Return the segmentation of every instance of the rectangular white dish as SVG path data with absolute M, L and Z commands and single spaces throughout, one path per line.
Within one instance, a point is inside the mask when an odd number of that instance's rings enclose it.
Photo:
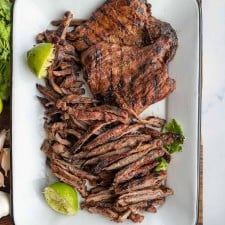
M 72 11 L 76 18 L 88 18 L 91 14 L 104 0 L 47 0 L 17 0 L 14 6 L 13 21 L 13 65 L 12 88 L 12 212 L 15 225 L 70 225 L 74 224 L 78 225 L 89 224 L 95 225 L 116 224 L 99 215 L 90 214 L 80 209 L 76 217 L 68 217 L 57 214 L 48 207 L 44 200 L 42 192 L 44 187 L 50 182 L 46 165 L 45 155 L 39 150 L 45 136 L 43 125 L 43 109 L 36 99 L 37 91 L 35 87 L 36 83 L 41 81 L 35 78 L 28 69 L 26 62 L 26 53 L 35 43 L 36 34 L 49 28 L 50 21 L 62 17 L 63 13 L 68 10 Z M 177 89 L 171 94 L 167 100 L 156 104 L 144 113 L 165 117 L 169 119 L 176 118 L 182 125 L 186 139 L 182 153 L 174 155 L 172 162 L 169 167 L 167 184 L 175 191 L 174 196 L 168 198 L 165 205 L 159 209 L 157 214 L 146 214 L 143 225 L 193 225 L 197 223 L 198 205 L 198 159 L 200 135 L 200 126 L 201 76 L 200 31 L 200 7 L 196 0 L 150 0 L 153 15 L 160 19 L 170 23 L 176 30 L 179 40 L 179 45 L 176 56 L 170 64 L 169 73 L 177 82 Z M 133 224 L 128 221 L 123 224 Z

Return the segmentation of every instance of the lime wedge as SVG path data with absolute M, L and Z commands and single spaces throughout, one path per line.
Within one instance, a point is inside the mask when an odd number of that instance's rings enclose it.
M 1 97 L 0 100 L 0 114 L 3 110 L 3 103 Z
M 74 189 L 70 186 L 64 183 L 58 182 L 57 182 L 44 189 L 44 195 L 47 202 L 50 207 L 58 213 L 66 215 L 71 216 L 76 214 L 78 210 L 78 198 L 76 190 Z
M 28 65 L 38 78 L 43 78 L 47 76 L 47 70 L 48 68 L 52 63 L 55 57 L 55 49 L 53 44 L 49 43 L 42 43 L 35 46 L 30 50 L 27 53 L 27 61 Z

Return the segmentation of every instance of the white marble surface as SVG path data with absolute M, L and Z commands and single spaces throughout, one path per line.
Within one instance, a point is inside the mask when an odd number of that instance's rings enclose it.
M 202 0 L 203 4 L 203 23 L 204 21 L 203 32 L 204 55 L 203 62 L 203 94 L 202 129 L 204 149 L 204 225 L 225 225 L 225 0 Z

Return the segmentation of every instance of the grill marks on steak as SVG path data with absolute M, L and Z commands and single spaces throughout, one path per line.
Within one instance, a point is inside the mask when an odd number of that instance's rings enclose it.
M 71 37 L 77 50 L 82 51 L 97 43 L 101 41 L 106 41 L 109 43 L 114 43 L 126 45 L 135 45 L 140 46 L 144 45 L 146 41 L 145 38 L 145 28 L 151 15 L 150 8 L 152 7 L 144 1 L 136 0 L 128 1 L 130 0 L 111 0 L 105 2 L 100 8 L 95 11 L 90 19 L 75 29 L 73 34 Z
M 131 109 L 138 114 L 139 114 L 150 105 L 163 99 L 175 89 L 176 85 L 175 80 L 169 77 L 167 69 L 167 63 L 173 54 L 170 50 L 174 42 L 170 37 L 164 36 L 166 37 L 160 37 L 154 44 L 140 48 L 133 46 L 122 46 L 115 44 L 109 44 L 105 42 L 101 42 L 89 48 L 89 49 L 82 53 L 82 58 L 81 60 L 85 69 L 85 78 L 93 94 L 98 98 L 108 103 L 114 102 L 124 109 L 123 104 L 126 104 L 126 107 Z

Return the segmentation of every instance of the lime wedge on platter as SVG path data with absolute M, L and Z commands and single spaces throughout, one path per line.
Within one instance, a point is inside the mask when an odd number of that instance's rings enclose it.
M 47 70 L 51 65 L 55 57 L 55 49 L 53 44 L 49 43 L 42 43 L 35 46 L 30 50 L 27 53 L 27 62 L 29 67 L 34 74 L 39 78 L 43 78 L 47 76 Z
M 44 189 L 44 193 L 45 199 L 50 207 L 58 213 L 70 216 L 75 215 L 78 211 L 78 204 L 79 206 L 78 200 L 78 196 L 77 191 L 70 186 L 64 183 L 60 182 L 57 182 L 49 186 Z

